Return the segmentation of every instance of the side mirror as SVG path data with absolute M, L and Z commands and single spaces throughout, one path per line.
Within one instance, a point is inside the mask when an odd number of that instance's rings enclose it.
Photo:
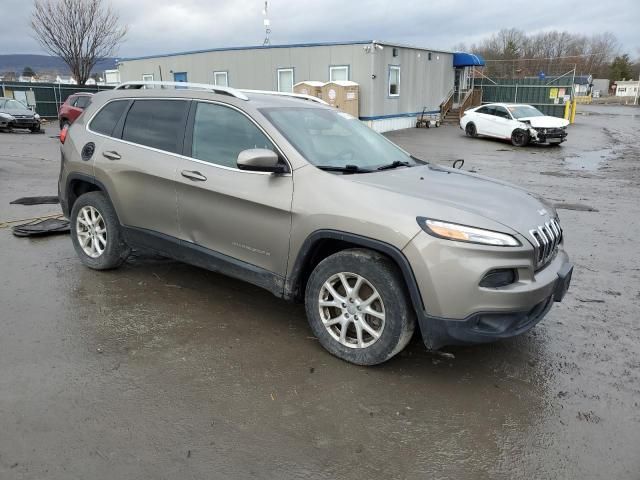
M 284 173 L 287 171 L 286 166 L 280 159 L 276 153 L 268 149 L 257 149 L 248 149 L 239 153 L 237 160 L 237 166 L 240 170 L 266 172 L 277 173 Z

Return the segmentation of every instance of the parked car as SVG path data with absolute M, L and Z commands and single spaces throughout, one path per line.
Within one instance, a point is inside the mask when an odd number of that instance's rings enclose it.
M 551 144 L 559 144 L 565 141 L 567 136 L 566 128 L 569 124 L 568 120 L 545 115 L 533 106 L 520 104 L 492 103 L 466 110 L 460 120 L 460 126 L 468 136 L 475 137 L 479 135 L 510 140 L 514 146 L 525 147 L 528 143 Z
M 34 132 L 39 132 L 41 128 L 41 120 L 39 115 L 31 110 L 23 103 L 15 99 L 4 97 L 0 97 L 0 129 L 28 129 Z
M 93 94 L 81 92 L 70 95 L 60 107 L 59 109 L 58 116 L 61 130 L 70 125 L 77 119 L 91 102 Z
M 59 198 L 65 215 L 70 218 L 73 245 L 82 263 L 95 270 L 120 267 L 135 246 L 253 283 L 284 299 L 304 301 L 312 332 L 330 353 L 361 366 L 381 363 L 399 353 L 410 340 L 417 322 L 427 348 L 436 349 L 445 345 L 485 342 L 521 334 L 536 325 L 568 289 L 573 268 L 563 248 L 563 234 L 555 208 L 519 187 L 470 173 L 434 165 L 415 158 L 355 118 L 306 96 L 167 82 L 162 89 L 137 89 L 145 83 L 133 82 L 96 95 L 84 114 L 62 136 Z

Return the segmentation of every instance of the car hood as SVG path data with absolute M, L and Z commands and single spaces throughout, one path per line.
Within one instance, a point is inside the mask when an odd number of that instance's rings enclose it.
M 3 113 L 11 115 L 19 115 L 23 116 L 25 115 L 33 117 L 34 113 L 34 112 L 28 109 L 0 109 L 0 113 Z
M 396 169 L 392 171 L 348 176 L 354 181 L 408 196 L 425 203 L 417 208 L 426 210 L 419 215 L 453 222 L 464 223 L 470 219 L 469 214 L 483 217 L 526 236 L 530 230 L 557 216 L 555 209 L 541 198 L 515 185 L 464 171 L 429 164 L 422 166 Z M 465 215 L 455 215 L 462 211 Z M 443 217 L 444 211 L 449 217 Z
M 519 121 L 524 122 L 529 122 L 533 128 L 560 128 L 565 127 L 569 125 L 569 121 L 564 119 L 559 118 L 550 116 L 538 116 L 534 117 L 519 118 Z

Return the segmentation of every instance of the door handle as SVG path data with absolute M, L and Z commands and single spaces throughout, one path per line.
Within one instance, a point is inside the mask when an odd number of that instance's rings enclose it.
M 181 173 L 182 176 L 193 181 L 206 181 L 207 177 L 201 174 L 200 172 L 196 171 L 182 170 Z
M 117 160 L 121 159 L 121 157 L 117 152 L 113 151 L 104 151 L 102 155 L 106 158 L 110 160 Z

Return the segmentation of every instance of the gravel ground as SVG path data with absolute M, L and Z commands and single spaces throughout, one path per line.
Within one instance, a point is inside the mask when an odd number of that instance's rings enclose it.
M 424 159 L 446 165 L 463 157 L 466 169 L 516 183 L 544 196 L 558 206 L 575 272 L 570 292 L 534 330 L 520 337 L 488 345 L 445 349 L 449 356 L 426 353 L 417 336 L 405 352 L 382 366 L 368 369 L 347 364 L 328 355 L 311 335 L 301 306 L 284 303 L 264 291 L 194 267 L 152 257 L 137 257 L 115 272 L 95 272 L 80 266 L 67 235 L 32 240 L 15 238 L 6 227 L 0 231 L 0 479 L 303 478 L 307 479 L 406 478 L 584 478 L 640 479 L 640 257 L 638 253 L 640 189 L 640 109 L 618 106 L 583 106 L 564 146 L 515 148 L 493 140 L 466 138 L 457 127 L 392 132 L 388 137 Z M 16 197 L 55 194 L 58 166 L 57 130 L 50 126 L 46 135 L 0 133 L 0 222 L 58 212 L 56 205 L 26 207 L 7 204 Z

